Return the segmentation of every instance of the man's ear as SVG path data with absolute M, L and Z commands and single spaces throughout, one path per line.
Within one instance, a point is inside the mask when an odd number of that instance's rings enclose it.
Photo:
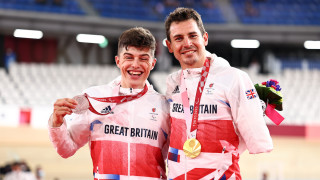
M 207 46 L 208 44 L 208 33 L 206 31 L 203 36 L 204 40 L 204 41 L 205 44 L 203 45 Z
M 118 68 L 120 68 L 119 64 L 120 60 L 118 56 L 115 56 L 115 61 Z
M 170 41 L 166 39 L 166 44 L 168 49 L 170 53 L 173 53 L 173 50 L 171 48 L 171 42 Z

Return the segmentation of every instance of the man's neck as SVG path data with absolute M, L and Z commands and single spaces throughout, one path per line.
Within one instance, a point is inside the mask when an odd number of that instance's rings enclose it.
M 133 89 L 143 89 L 145 85 L 146 84 L 138 85 L 128 85 L 124 83 L 120 83 L 120 87 L 122 88 L 126 88 L 130 89 L 128 88 Z

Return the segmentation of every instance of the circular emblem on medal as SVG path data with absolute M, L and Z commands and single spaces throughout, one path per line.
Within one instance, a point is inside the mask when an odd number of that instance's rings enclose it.
M 200 142 L 196 139 L 194 138 L 190 138 L 192 139 L 189 139 L 184 143 L 183 150 L 186 156 L 191 158 L 195 158 L 196 157 L 200 154 L 201 150 L 201 146 Z
M 87 98 L 83 95 L 79 95 L 72 98 L 72 99 L 76 100 L 78 103 L 78 104 L 75 109 L 72 109 L 73 113 L 80 114 L 84 113 L 88 108 L 89 110 L 89 103 Z

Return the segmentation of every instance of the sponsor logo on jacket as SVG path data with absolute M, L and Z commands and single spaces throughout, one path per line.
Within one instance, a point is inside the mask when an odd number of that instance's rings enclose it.
M 111 113 L 109 114 L 113 114 L 114 113 L 110 110 L 112 109 L 110 105 L 101 110 L 101 113 L 106 114 Z
M 173 94 L 175 94 L 180 93 L 179 86 L 177 85 L 172 93 Z

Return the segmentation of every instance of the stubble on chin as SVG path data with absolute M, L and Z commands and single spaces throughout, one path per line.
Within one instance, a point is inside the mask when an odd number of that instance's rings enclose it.
M 183 62 L 185 65 L 190 66 L 194 65 L 197 61 L 197 59 L 193 58 L 189 58 L 191 59 L 184 59 Z

